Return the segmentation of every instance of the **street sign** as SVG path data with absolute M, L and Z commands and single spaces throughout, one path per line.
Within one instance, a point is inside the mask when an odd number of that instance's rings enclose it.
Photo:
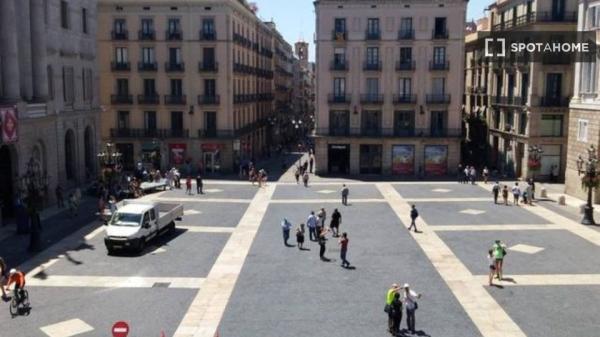
M 129 327 L 127 323 L 123 321 L 119 321 L 114 324 L 112 328 L 112 333 L 113 337 L 127 337 L 127 336 L 129 332 Z

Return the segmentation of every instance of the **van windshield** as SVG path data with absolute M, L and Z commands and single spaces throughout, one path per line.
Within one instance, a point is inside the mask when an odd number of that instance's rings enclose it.
M 140 226 L 141 214 L 137 214 L 125 213 L 118 212 L 113 215 L 113 216 L 110 222 L 110 225 L 117 226 Z

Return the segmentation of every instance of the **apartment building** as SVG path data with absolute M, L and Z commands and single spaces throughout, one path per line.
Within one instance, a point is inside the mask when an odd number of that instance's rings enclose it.
M 308 42 L 302 40 L 295 42 L 294 47 L 295 59 L 293 65 L 293 97 L 292 104 L 293 118 L 287 123 L 288 137 L 289 140 L 303 140 L 304 137 L 312 133 L 314 125 L 315 88 L 314 63 L 310 62 L 310 51 Z
M 315 138 L 315 152 L 318 173 L 345 174 L 390 174 L 409 177 L 420 175 L 436 176 L 445 175 L 458 164 L 460 155 L 461 127 L 461 114 L 464 68 L 464 26 L 467 1 L 461 0 L 439 2 L 401 1 L 315 0 L 317 22 L 316 31 L 317 54 L 316 89 L 317 126 Z
M 482 50 L 478 50 L 468 65 L 481 75 L 467 80 L 467 90 L 485 93 L 488 100 L 478 108 L 485 111 L 488 126 L 489 162 L 492 169 L 505 176 L 512 176 L 524 178 L 534 176 L 538 179 L 548 179 L 552 176 L 557 176 L 560 181 L 564 176 L 567 153 L 567 143 L 569 112 L 568 104 L 573 91 L 573 63 L 563 58 L 544 57 L 539 60 L 526 53 L 507 58 L 485 58 Z M 556 0 L 508 1 L 503 0 L 493 3 L 489 8 L 488 17 L 491 33 L 548 32 L 567 32 L 576 30 L 577 10 L 577 1 Z
M 237 170 L 240 162 L 261 156 L 268 147 L 268 118 L 273 114 L 274 70 L 274 31 L 256 16 L 255 9 L 243 0 L 150 1 L 126 0 L 101 0 L 99 6 L 99 23 L 98 36 L 101 82 L 100 87 L 103 107 L 102 134 L 104 139 L 114 141 L 122 154 L 125 168 L 131 169 L 138 162 L 157 167 L 183 166 L 189 172 L 201 167 L 206 173 Z
M 59 184 L 66 190 L 95 177 L 97 162 L 96 158 L 99 130 L 99 104 L 97 91 L 96 50 L 96 0 L 74 0 L 70 1 L 50 0 L 2 0 L 0 5 L 0 203 L 5 217 L 13 216 L 15 198 L 23 199 L 35 192 L 44 207 L 54 202 L 54 190 Z
M 588 158 L 587 151 L 592 144 L 596 149 L 600 148 L 600 89 L 598 85 L 599 69 L 595 59 L 589 62 L 575 63 L 573 96 L 570 103 L 568 126 L 568 140 L 565 179 L 565 192 L 583 199 L 587 198 L 587 190 L 582 189 L 581 180 L 586 166 L 578 167 L 577 162 L 580 155 L 584 160 Z M 596 32 L 600 27 L 600 1 L 584 0 L 578 3 L 578 13 L 577 30 L 583 32 Z M 596 188 L 593 198 L 596 204 L 600 198 L 600 192 Z M 600 42 L 596 37 L 596 45 Z

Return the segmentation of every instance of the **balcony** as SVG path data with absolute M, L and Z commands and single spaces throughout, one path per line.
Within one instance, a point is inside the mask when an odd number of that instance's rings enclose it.
M 515 106 L 521 106 L 525 104 L 525 102 L 522 97 L 514 96 L 494 96 L 492 99 L 492 105 L 496 105 Z
M 165 95 L 164 98 L 164 104 L 169 105 L 186 105 L 186 96 L 184 95 Z
M 154 30 L 149 30 L 145 31 L 143 30 L 139 30 L 138 33 L 138 39 L 141 41 L 154 41 L 156 38 L 156 34 Z
M 380 30 L 367 30 L 365 33 L 365 40 L 372 41 L 381 39 L 381 34 Z
M 366 71 L 381 71 L 382 67 L 382 62 L 380 61 L 374 61 L 370 62 L 366 61 L 363 65 L 363 70 Z
M 376 105 L 383 104 L 384 100 L 384 95 L 382 94 L 362 94 L 360 98 L 360 100 L 361 104 L 365 105 L 366 104 L 374 104 Z
M 186 129 L 177 130 L 179 129 L 142 129 L 128 128 L 114 129 L 113 127 L 110 131 L 111 138 L 189 138 L 189 131 Z
M 449 33 L 447 29 L 443 29 L 439 30 L 434 29 L 432 32 L 432 39 L 448 39 L 449 37 Z
M 349 104 L 351 101 L 351 95 L 347 94 L 329 94 L 328 97 L 328 103 L 333 104 Z
M 398 33 L 398 40 L 413 40 L 414 38 L 414 30 L 412 29 L 409 29 L 405 30 L 400 30 Z
M 335 41 L 347 41 L 347 31 L 343 30 L 333 30 L 332 33 L 332 40 Z
M 228 130 L 208 129 L 199 129 L 198 132 L 198 138 L 220 139 L 226 138 L 230 138 L 235 137 L 236 133 L 232 130 Z
M 213 73 L 218 72 L 218 63 L 216 62 L 199 62 L 198 68 L 200 73 L 204 72 L 205 73 Z
M 401 60 L 396 63 L 396 70 L 399 71 L 410 71 L 415 70 L 416 66 L 416 62 L 412 60 Z
M 554 13 L 546 11 L 540 12 L 532 12 L 528 13 L 518 16 L 515 20 L 507 21 L 495 24 L 492 27 L 492 31 L 496 31 L 507 30 L 513 28 L 535 23 L 538 22 L 577 22 L 577 12 L 571 11 L 560 13 Z
M 550 96 L 544 96 L 540 98 L 540 106 L 543 107 L 568 107 L 570 99 L 570 97 Z
M 137 98 L 138 104 L 152 105 L 156 105 L 160 103 L 160 97 L 158 94 L 154 93 L 155 94 L 148 95 L 144 94 L 142 95 L 138 95 Z
M 406 94 L 396 94 L 393 96 L 393 100 L 394 104 L 415 104 L 417 99 L 416 95 Z
M 171 62 L 165 62 L 165 71 L 168 72 L 183 72 L 185 68 L 183 62 L 179 63 Z
M 128 32 L 127 30 L 115 31 L 114 30 L 111 32 L 111 36 L 112 40 L 128 40 Z
M 111 62 L 111 70 L 114 71 L 130 71 L 130 62 Z
M 330 65 L 330 70 L 333 71 L 348 71 L 349 67 L 348 61 L 344 60 L 342 61 L 332 61 Z
M 259 101 L 270 101 L 274 100 L 274 95 L 271 93 L 261 93 L 256 95 L 257 97 L 255 98 Z
M 198 104 L 201 105 L 219 105 L 220 103 L 220 96 L 218 95 L 198 95 Z
M 133 104 L 133 96 L 128 94 L 117 94 L 115 95 L 111 95 L 111 104 Z
M 376 137 L 399 138 L 405 138 L 426 137 L 435 138 L 442 137 L 446 138 L 450 137 L 454 138 L 458 137 L 462 137 L 462 129 L 413 128 L 361 128 L 352 128 L 331 126 L 328 128 L 320 128 L 316 129 L 316 134 L 321 135 L 351 137 Z
M 202 31 L 202 29 L 199 33 L 199 40 L 202 41 L 216 41 L 216 32 L 212 31 Z
M 181 30 L 169 30 L 165 32 L 165 40 L 170 41 L 181 41 L 182 39 L 182 35 L 183 35 Z
M 142 72 L 145 71 L 156 71 L 158 70 L 158 66 L 157 62 L 138 62 L 138 71 Z
M 429 64 L 429 69 L 433 71 L 444 71 L 449 70 L 449 61 L 430 61 Z
M 450 94 L 429 94 L 427 95 L 426 96 L 426 103 L 429 104 L 449 104 L 451 100 Z

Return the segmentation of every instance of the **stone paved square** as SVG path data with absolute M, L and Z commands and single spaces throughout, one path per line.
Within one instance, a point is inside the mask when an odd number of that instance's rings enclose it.
M 325 199 L 330 200 L 337 199 L 341 201 L 341 193 L 342 183 L 338 184 L 321 184 L 315 183 L 306 188 L 302 185 L 278 185 L 273 198 L 275 200 L 302 199 L 316 199 L 314 200 Z M 370 184 L 368 185 L 348 185 L 349 189 L 349 203 L 352 203 L 352 199 L 381 199 L 382 197 L 374 185 Z M 320 193 L 321 190 L 327 193 Z
M 440 184 L 433 183 L 429 184 L 416 184 L 405 183 L 401 184 L 393 184 L 394 188 L 406 199 L 423 198 L 488 198 L 492 199 L 491 193 L 476 185 L 455 183 L 447 184 L 448 183 Z M 449 190 L 449 192 L 445 192 L 435 191 L 436 190 Z

